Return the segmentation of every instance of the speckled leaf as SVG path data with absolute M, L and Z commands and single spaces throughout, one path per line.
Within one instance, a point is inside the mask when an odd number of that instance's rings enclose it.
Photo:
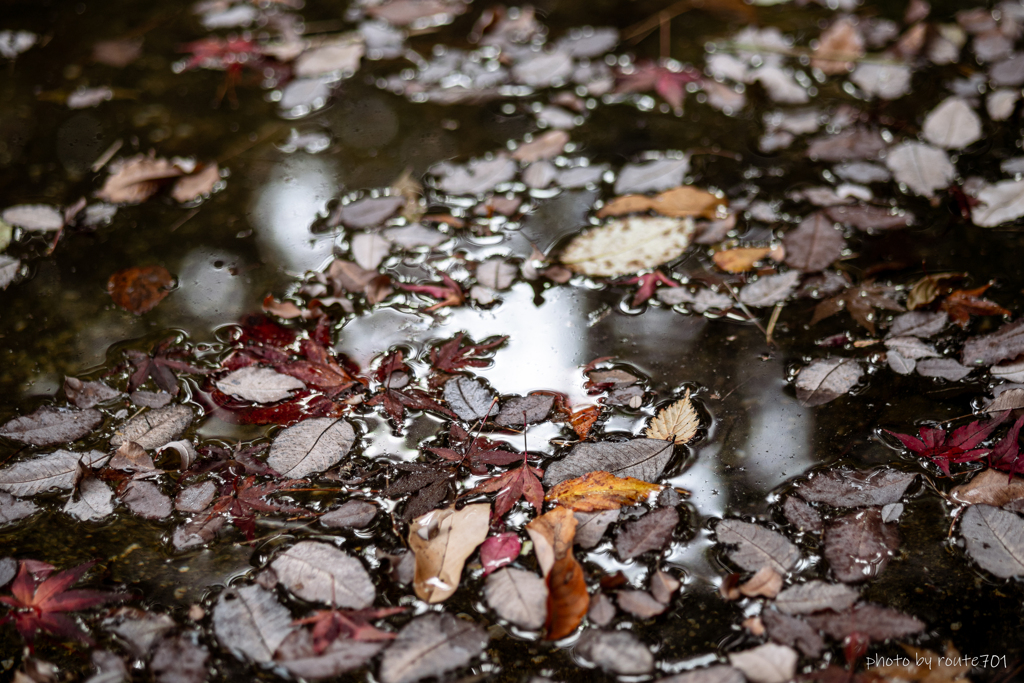
M 562 263 L 575 272 L 591 276 L 614 277 L 660 266 L 680 256 L 690 244 L 695 230 L 695 224 L 691 218 L 674 218 L 637 216 L 619 220 L 611 220 L 576 237 L 566 246 L 561 256 Z
M 341 608 L 363 609 L 372 605 L 376 595 L 374 586 L 366 570 L 359 560 L 332 545 L 311 541 L 302 541 L 277 556 L 271 564 L 271 568 L 276 572 L 279 582 L 295 595 L 305 600 L 325 603 Z
M 185 405 L 173 405 L 148 411 L 133 418 L 119 428 L 111 439 L 111 445 L 117 447 L 128 441 L 134 442 L 146 450 L 156 449 L 181 436 L 191 423 L 193 418 L 193 411 Z

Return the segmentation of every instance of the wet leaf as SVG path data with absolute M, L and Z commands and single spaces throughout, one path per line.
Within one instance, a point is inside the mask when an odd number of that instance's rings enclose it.
M 1005 418 L 1005 415 L 986 422 L 976 421 L 960 427 L 949 434 L 943 429 L 924 426 L 919 429 L 919 438 L 886 430 L 885 431 L 899 440 L 903 446 L 920 457 L 932 460 L 948 477 L 951 464 L 976 461 L 988 454 L 990 449 L 978 447 Z
M 499 154 L 492 159 L 476 159 L 463 166 L 455 166 L 445 163 L 431 168 L 431 172 L 441 177 L 437 186 L 441 191 L 458 195 L 478 195 L 493 189 L 499 184 L 510 181 L 515 177 L 517 166 L 513 160 L 503 154 Z
M 167 407 L 147 411 L 133 418 L 116 430 L 109 443 L 117 448 L 128 441 L 134 442 L 146 450 L 155 450 L 180 437 L 192 422 L 193 412 L 189 407 L 182 405 L 172 405 Z
M 180 489 L 182 490 L 177 494 L 175 501 L 175 509 L 184 512 L 199 512 L 206 509 L 212 502 L 216 493 L 216 486 L 212 479 Z
M 484 577 L 488 576 L 497 569 L 514 561 L 520 554 L 522 546 L 519 536 L 514 533 L 508 532 L 489 536 L 480 547 L 480 561 L 484 568 Z
M 916 618 L 892 609 L 868 603 L 863 603 L 841 612 L 828 611 L 807 616 L 806 620 L 815 628 L 838 640 L 842 640 L 852 634 L 857 633 L 874 641 L 878 641 L 901 637 L 924 630 L 926 624 Z
M 849 79 L 868 95 L 890 100 L 899 98 L 906 94 L 910 91 L 911 69 L 903 64 L 862 62 L 856 68 Z
M 791 648 L 776 644 L 768 643 L 740 652 L 728 654 L 729 663 L 734 667 L 742 672 L 751 683 L 786 683 L 792 679 L 795 674 L 799 655 Z
M 219 390 L 242 400 L 258 403 L 272 403 L 289 398 L 294 391 L 305 389 L 305 384 L 298 379 L 275 371 L 271 368 L 252 365 L 233 371 L 214 383 Z
M 991 285 L 990 283 L 980 287 L 968 290 L 959 289 L 952 292 L 942 301 L 941 308 L 949 314 L 951 320 L 962 328 L 966 327 L 971 315 L 1011 315 L 1010 311 L 981 296 Z
M 416 569 L 414 585 L 417 596 L 430 603 L 443 602 L 457 590 L 466 560 L 486 538 L 490 519 L 490 506 L 486 504 L 473 504 L 456 511 L 454 507 L 433 511 L 414 520 L 409 531 L 409 545 L 416 557 Z
M 822 136 L 811 140 L 808 146 L 807 156 L 813 159 L 831 162 L 864 159 L 876 159 L 886 150 L 886 144 L 879 132 L 859 127 L 852 127 L 835 134 Z
M 727 552 L 729 559 L 743 569 L 756 572 L 766 565 L 781 574 L 785 574 L 793 568 L 800 557 L 799 549 L 779 533 L 759 525 L 732 519 L 727 519 L 718 523 L 715 530 L 719 542 L 728 545 L 737 545 L 738 549 Z
M 978 202 L 971 210 L 971 219 L 974 224 L 980 227 L 995 227 L 1015 220 L 1024 214 L 1024 181 L 1008 180 L 984 186 L 976 195 Z
M 337 607 L 364 609 L 372 605 L 376 595 L 374 586 L 361 562 L 357 559 L 332 545 L 310 541 L 301 541 L 277 556 L 270 565 L 276 574 L 279 582 L 295 595 L 305 600 L 325 603 Z
M 668 441 L 678 444 L 685 444 L 692 440 L 696 434 L 700 423 L 699 417 L 690 399 L 690 391 L 688 388 L 683 398 L 662 409 L 657 413 L 644 433 L 647 438 Z
M 119 493 L 121 499 L 133 514 L 146 519 L 163 519 L 169 516 L 173 510 L 173 505 L 171 499 L 163 493 L 152 481 L 128 481 L 124 488 Z
M 494 258 L 483 261 L 477 268 L 475 274 L 478 284 L 500 291 L 509 288 L 513 282 L 518 271 L 516 265 L 500 258 Z
M 933 197 L 936 190 L 946 188 L 951 184 L 955 174 L 955 169 L 944 151 L 922 143 L 906 142 L 889 149 L 885 162 L 897 181 L 907 186 L 912 192 L 925 197 Z
M 481 380 L 465 377 L 455 377 L 444 384 L 444 398 L 453 411 L 462 419 L 468 422 L 486 418 L 499 412 L 496 397 Z
M 739 593 L 747 597 L 759 597 L 773 598 L 778 594 L 782 587 L 783 583 L 783 579 L 781 575 L 769 566 L 763 566 L 746 582 L 738 586 Z
M 184 171 L 180 166 L 165 159 L 140 154 L 133 157 L 115 162 L 109 168 L 110 174 L 97 194 L 98 198 L 111 203 L 137 204 L 145 201 L 158 191 L 161 182 L 183 175 Z
M 575 534 L 575 543 L 585 549 L 593 548 L 601 541 L 608 526 L 619 518 L 619 508 L 597 512 L 574 512 L 578 524 Z
M 99 381 L 84 381 L 71 377 L 66 377 L 64 385 L 65 394 L 70 402 L 80 409 L 86 409 L 121 396 L 121 392 Z
M 212 623 L 214 633 L 221 645 L 235 654 L 255 662 L 266 663 L 272 661 L 275 652 L 293 629 L 291 614 L 284 606 L 278 603 L 273 593 L 255 584 L 236 588 L 230 588 L 222 593 L 213 609 Z
M 644 644 L 634 635 L 626 631 L 609 631 L 597 629 L 590 629 L 585 632 L 576 645 L 577 653 L 603 670 L 622 675 L 641 675 L 650 673 L 654 668 L 654 658 L 649 647 Z
M 816 272 L 828 268 L 841 254 L 846 245 L 841 232 L 836 229 L 831 221 L 823 213 L 815 213 L 803 220 L 796 229 L 786 233 L 783 240 L 786 257 L 784 263 L 802 272 Z
M 659 491 L 664 487 L 629 477 L 620 478 L 603 471 L 589 473 L 577 478 L 563 481 L 551 488 L 545 497 L 546 501 L 582 512 L 591 512 L 603 510 L 616 510 L 623 506 L 632 505 L 646 501 L 652 493 Z
M 546 609 L 548 593 L 544 579 L 532 572 L 514 568 L 507 567 L 497 571 L 489 576 L 484 587 L 484 595 L 488 605 L 492 609 L 502 618 L 520 627 L 533 630 L 540 629 L 546 621 Z
M 553 130 L 536 137 L 530 142 L 521 144 L 512 154 L 512 158 L 520 162 L 529 163 L 553 158 L 561 154 L 569 140 L 569 135 L 563 130 Z
M 372 503 L 366 501 L 353 499 L 330 511 L 320 517 L 320 524 L 329 528 L 355 528 L 359 529 L 367 527 L 378 514 L 379 508 Z
M 156 683 L 201 683 L 206 680 L 208 673 L 209 652 L 205 646 L 197 643 L 198 634 L 193 632 L 175 636 L 162 640 L 155 651 L 149 667 L 155 675 Z
M 984 569 L 1002 578 L 1024 575 L 1024 528 L 1019 515 L 987 505 L 972 505 L 964 515 L 961 525 L 961 532 L 965 538 L 967 554 Z
M 848 17 L 840 17 L 829 26 L 821 35 L 818 45 L 813 52 L 811 64 L 812 68 L 820 69 L 826 74 L 832 75 L 848 72 L 853 68 L 855 62 L 865 55 L 864 39 L 855 20 Z
M 304 51 L 294 62 L 294 70 L 296 77 L 303 78 L 333 75 L 348 76 L 358 71 L 361 59 L 366 51 L 362 36 L 357 31 L 336 35 L 328 36 L 316 41 L 315 46 Z
M 679 219 L 655 217 L 632 217 L 621 220 L 611 220 L 576 237 L 566 246 L 561 256 L 562 263 L 575 272 L 591 276 L 614 277 L 656 267 L 673 260 L 682 254 L 691 243 L 695 228 L 692 219 Z
M 557 556 L 546 577 L 548 590 L 547 619 L 545 624 L 546 640 L 557 640 L 565 637 L 574 632 L 588 612 L 590 600 L 582 567 L 572 554 L 570 541 L 570 548 L 563 556 Z
M 637 590 L 620 590 L 617 595 L 617 603 L 622 610 L 642 619 L 650 619 L 665 612 L 666 605 L 658 601 L 649 592 Z
M 379 234 L 369 233 L 359 233 L 352 236 L 350 243 L 350 247 L 355 263 L 368 271 L 375 271 L 388 255 L 392 246 L 391 242 Z
M 544 514 L 537 517 L 526 525 L 526 531 L 533 542 L 538 564 L 544 576 L 548 576 L 554 563 L 558 558 L 571 553 L 573 543 L 578 523 L 573 513 L 568 509 L 560 506 L 556 507 Z
M 349 423 L 341 419 L 325 418 L 315 418 L 305 420 L 284 430 L 276 436 L 271 446 L 267 464 L 283 476 L 290 478 L 302 478 L 325 471 L 342 460 L 351 448 L 355 440 L 355 432 Z
M 859 204 L 852 206 L 844 205 L 825 208 L 825 214 L 835 222 L 865 231 L 887 230 L 911 226 L 915 221 L 914 215 L 905 209 L 893 209 L 888 207 L 863 204 Z M 884 169 L 877 167 L 886 176 L 881 180 L 889 180 L 889 173 Z
M 994 333 L 969 338 L 964 344 L 961 358 L 963 365 L 970 367 L 977 366 L 988 366 L 1007 360 L 1013 359 L 1024 353 L 1024 319 L 1015 322 L 1006 324 Z
M 850 286 L 844 291 L 829 298 L 819 303 L 810 324 L 814 324 L 837 313 L 842 310 L 847 310 L 857 323 L 871 334 L 875 335 L 875 325 L 876 315 L 873 309 L 878 308 L 894 311 L 903 311 L 902 306 L 891 298 L 895 293 L 895 289 L 889 286 L 879 285 L 870 280 L 862 283 L 858 287 Z
M 549 465 L 545 473 L 544 480 L 545 485 L 552 486 L 566 480 L 596 471 L 606 471 L 618 477 L 631 477 L 650 482 L 657 481 L 672 456 L 673 444 L 667 441 L 643 438 L 619 442 L 579 443 L 574 446 L 568 456 Z
M 498 425 L 505 426 L 515 426 L 543 422 L 547 417 L 554 402 L 554 396 L 549 394 L 531 394 L 524 397 L 512 397 L 504 402 L 495 420 Z
M 98 451 L 78 452 L 59 450 L 53 453 L 18 462 L 0 471 L 0 488 L 16 496 L 29 496 L 52 488 L 65 489 L 73 489 L 79 477 L 82 468 L 97 467 L 106 462 L 109 456 Z
M 113 493 L 107 484 L 97 478 L 87 477 L 82 482 L 79 488 L 77 498 L 69 499 L 62 511 L 82 521 L 95 521 L 105 518 L 114 512 Z
M 59 230 L 66 224 L 62 213 L 55 207 L 47 205 L 18 205 L 5 209 L 0 215 L 0 220 L 10 225 L 34 232 L 50 232 Z
M 32 515 L 40 509 L 33 502 L 16 498 L 8 493 L 0 490 L 0 525 L 20 520 Z
M 951 497 L 956 501 L 970 505 L 979 504 L 989 505 L 995 507 L 1002 507 L 1013 501 L 1024 498 L 1024 479 L 1014 476 L 1008 477 L 1006 473 L 991 469 L 985 469 L 980 472 L 967 483 L 954 487 L 950 492 Z
M 429 613 L 416 618 L 404 627 L 382 658 L 379 673 L 381 683 L 410 683 L 432 676 L 438 676 L 466 665 L 483 651 L 488 639 L 486 632 L 474 622 L 457 618 L 449 614 Z
M 868 508 L 836 519 L 826 525 L 823 536 L 824 544 L 824 555 L 836 577 L 841 581 L 849 583 L 858 583 L 874 578 L 884 570 L 898 549 L 900 541 L 896 525 L 884 523 L 879 508 Z
M 765 307 L 772 306 L 786 300 L 795 290 L 801 278 L 801 271 L 793 270 L 783 273 L 760 277 L 754 282 L 743 287 L 739 292 L 739 301 L 748 306 Z
M 701 668 L 659 679 L 659 683 L 744 683 L 745 679 L 740 671 L 730 666 L 722 665 L 713 665 L 705 668 Z
M 680 521 L 680 516 L 676 508 L 659 508 L 643 515 L 637 519 L 626 523 L 615 536 L 615 548 L 619 558 L 625 561 L 632 559 L 648 551 L 664 549 L 671 541 L 673 533 Z
M 943 101 L 925 117 L 922 133 L 926 140 L 936 146 L 947 149 L 960 149 L 968 146 L 981 139 L 981 120 L 966 101 L 958 97 L 950 97 Z
M 933 336 L 942 330 L 948 323 L 948 317 L 945 312 L 936 312 L 915 311 L 895 316 L 887 337 L 913 336 L 921 338 Z
M 128 665 L 118 656 L 106 650 L 94 650 L 90 658 L 92 664 L 97 673 L 85 680 L 85 683 L 122 683 L 129 680 Z
M 916 473 L 903 472 L 892 469 L 883 468 L 865 471 L 842 469 L 833 469 L 816 472 L 795 488 L 794 492 L 805 500 L 813 502 L 823 502 L 836 507 L 859 507 L 880 506 L 899 501 L 909 486 L 917 477 Z
M 368 197 L 340 206 L 328 220 L 328 224 L 333 227 L 343 223 L 348 228 L 360 229 L 379 225 L 396 213 L 406 203 L 402 196 L 391 196 L 389 197 Z
M 753 269 L 756 263 L 769 255 L 773 249 L 766 247 L 739 247 L 714 252 L 713 261 L 718 268 L 731 273 L 742 273 Z
M 172 535 L 171 542 L 175 549 L 180 551 L 203 545 L 212 541 L 224 526 L 226 519 L 207 510 L 201 512 L 191 521 L 177 528 Z
M 885 340 L 884 344 L 886 348 L 898 352 L 903 358 L 914 360 L 922 358 L 939 356 L 939 351 L 932 345 L 924 342 L 916 337 L 890 337 Z
M 679 186 L 661 193 L 653 197 L 642 195 L 626 195 L 614 198 L 597 212 L 597 217 L 620 216 L 631 213 L 637 213 L 650 210 L 664 216 L 676 218 L 693 217 L 715 218 L 719 212 L 727 203 L 724 199 L 704 190 L 690 186 Z
M 920 360 L 916 364 L 916 369 L 919 374 L 926 377 L 932 377 L 944 379 L 950 381 L 958 381 L 970 374 L 971 369 L 963 366 L 954 359 L 944 358 L 929 358 Z
M 811 407 L 827 403 L 850 391 L 860 380 L 863 375 L 863 370 L 857 360 L 840 358 L 817 359 L 800 371 L 795 382 L 798 399 L 803 406 Z
M 794 496 L 787 496 L 783 506 L 783 512 L 787 520 L 801 531 L 818 532 L 822 529 L 822 522 L 820 514 L 812 507 L 805 502 Z
M 215 187 L 221 180 L 220 169 L 216 163 L 211 163 L 202 166 L 194 172 L 178 179 L 171 189 L 171 196 L 175 201 L 183 203 L 196 201 L 212 193 Z
M 829 583 L 818 580 L 813 580 L 806 583 L 792 586 L 779 593 L 774 603 L 777 609 L 785 614 L 808 614 L 825 610 L 842 611 L 852 606 L 860 598 L 857 590 L 844 584 Z
M 9 421 L 0 428 L 0 435 L 18 441 L 36 446 L 46 446 L 75 441 L 87 435 L 103 422 L 103 414 L 93 409 L 82 410 L 70 408 L 61 408 L 44 405 L 32 413 Z
M 799 649 L 806 656 L 816 658 L 820 656 L 825 647 L 825 643 L 821 637 L 807 622 L 798 617 L 787 616 L 770 609 L 766 609 L 761 612 L 760 618 L 771 639 L 779 644 Z
M 384 642 L 366 642 L 344 638 L 335 639 L 318 654 L 307 637 L 302 637 L 308 632 L 294 632 L 278 654 L 278 663 L 294 676 L 309 679 L 331 678 L 364 666 L 386 646 Z M 289 648 L 292 641 L 306 641 L 299 645 Z M 286 659 L 281 657 L 287 647 Z

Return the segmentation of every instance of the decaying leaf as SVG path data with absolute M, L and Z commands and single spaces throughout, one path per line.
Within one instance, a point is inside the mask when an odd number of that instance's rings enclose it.
M 160 182 L 184 175 L 185 171 L 181 166 L 165 159 L 141 154 L 110 165 L 110 173 L 103 186 L 97 193 L 98 198 L 108 202 L 134 204 L 146 201 L 159 189 Z
M 18 441 L 36 446 L 46 446 L 75 441 L 88 434 L 103 422 L 103 414 L 96 409 L 84 409 L 62 408 L 51 406 L 42 406 L 34 412 L 11 420 L 0 427 L 0 435 Z
M 270 662 L 279 646 L 293 629 L 290 611 L 276 600 L 274 594 L 257 585 L 250 585 L 237 588 L 232 588 L 222 593 L 213 609 L 213 629 L 218 641 L 226 648 L 254 662 Z
M 782 612 L 786 614 L 807 614 L 825 610 L 842 611 L 852 606 L 860 598 L 857 590 L 844 584 L 835 584 L 817 580 L 813 580 L 806 583 L 792 586 L 778 594 L 775 601 L 775 606 Z
M 576 646 L 579 654 L 602 669 L 616 674 L 636 676 L 650 673 L 654 667 L 654 658 L 649 648 L 630 632 L 621 630 L 611 631 L 590 628 L 580 639 Z
M 446 613 L 428 613 L 413 620 L 401 629 L 382 659 L 379 672 L 381 683 L 411 683 L 427 677 L 437 676 L 466 665 L 484 650 L 488 640 L 487 632 L 474 622 L 458 618 Z
M 755 572 L 768 565 L 781 574 L 785 574 L 794 567 L 800 556 L 800 550 L 781 534 L 759 525 L 734 519 L 727 519 L 720 522 L 715 528 L 719 542 L 730 545 L 738 545 L 737 549 L 728 553 L 729 558 L 743 569 Z
M 457 511 L 453 507 L 430 512 L 414 520 L 409 531 L 409 545 L 416 557 L 416 566 L 414 586 L 417 596 L 430 603 L 443 602 L 457 590 L 465 562 L 487 536 L 490 516 L 490 506 L 486 504 L 471 504 Z
M 688 388 L 683 398 L 660 410 L 652 420 L 649 426 L 644 433 L 647 438 L 668 441 L 678 444 L 686 444 L 696 435 L 700 422 L 699 417 L 690 399 L 690 391 Z
M 664 549 L 671 540 L 673 534 L 680 521 L 679 511 L 670 507 L 653 510 L 624 525 L 615 536 L 615 546 L 618 556 L 624 561 L 632 559 L 648 551 Z
M 90 451 L 81 453 L 64 450 L 59 450 L 53 453 L 18 462 L 0 471 L 0 488 L 16 496 L 29 496 L 52 488 L 65 489 L 73 488 L 83 468 L 97 467 L 106 462 L 109 456 L 98 451 Z
M 865 471 L 841 469 L 826 470 L 814 473 L 805 481 L 801 482 L 794 491 L 802 498 L 811 502 L 823 502 L 836 507 L 856 507 L 881 506 L 899 501 L 910 484 L 917 478 L 917 474 L 886 468 Z
M 645 438 L 619 442 L 580 443 L 574 446 L 567 457 L 550 464 L 545 473 L 544 484 L 549 486 L 595 471 L 605 471 L 620 477 L 632 477 L 650 482 L 656 481 L 670 460 L 673 452 L 673 444 L 667 441 Z
M 510 567 L 506 567 L 490 575 L 484 587 L 484 596 L 489 606 L 502 618 L 520 627 L 533 630 L 541 628 L 546 620 L 548 592 L 544 579 L 529 571 Z
M 836 519 L 826 526 L 824 533 L 824 555 L 836 577 L 845 583 L 859 583 L 875 577 L 883 571 L 899 547 L 899 535 L 895 523 L 885 523 L 878 508 L 868 508 Z
M 967 483 L 954 487 L 949 493 L 954 500 L 970 505 L 981 504 L 997 507 L 1002 507 L 1013 501 L 1024 498 L 1024 479 L 1016 476 L 1009 476 L 1004 472 L 1000 472 L 994 469 L 985 469 L 977 474 Z
M 270 565 L 278 577 L 278 581 L 294 594 L 305 600 L 325 603 L 337 607 L 364 609 L 372 605 L 376 595 L 374 586 L 361 562 L 343 551 L 329 544 L 303 540 L 277 556 Z
M 801 370 L 796 379 L 797 399 L 805 406 L 811 407 L 827 403 L 846 393 L 858 383 L 864 372 L 857 360 L 846 358 L 829 358 L 816 360 Z
M 971 506 L 963 516 L 961 530 L 966 542 L 967 553 L 984 569 L 1002 578 L 1024 575 L 1024 526 L 1019 515 L 992 506 L 979 504 Z
M 166 407 L 148 411 L 134 417 L 118 429 L 110 441 L 111 446 L 118 447 L 127 442 L 132 441 L 147 450 L 158 449 L 181 436 L 191 423 L 193 418 L 193 412 L 189 407 L 182 405 L 171 405 Z
M 597 470 L 577 478 L 563 481 L 551 488 L 545 497 L 546 501 L 578 511 L 589 512 L 604 510 L 616 510 L 623 506 L 634 505 L 647 499 L 651 494 L 662 490 L 662 486 L 629 477 L 617 477 L 607 472 Z
M 621 220 L 612 220 L 573 239 L 562 252 L 561 262 L 575 272 L 590 276 L 614 277 L 658 267 L 680 256 L 690 244 L 696 228 L 691 218 L 632 217 Z
M 301 422 L 282 431 L 273 441 L 267 461 L 268 465 L 287 478 L 300 478 L 325 471 L 339 462 L 350 450 L 355 440 L 355 432 L 349 423 L 343 420 L 330 418 L 312 418 Z

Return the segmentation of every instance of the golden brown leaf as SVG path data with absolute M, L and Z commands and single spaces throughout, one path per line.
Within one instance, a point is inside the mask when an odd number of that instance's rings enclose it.
M 635 213 L 649 210 L 651 207 L 651 198 L 643 195 L 625 195 L 611 200 L 597 212 L 597 217 L 602 218 L 610 216 L 618 216 L 630 213 Z
M 590 430 L 600 416 L 601 410 L 599 406 L 586 406 L 573 411 L 568 418 L 569 423 L 580 439 L 586 439 Z
M 699 417 L 690 400 L 690 391 L 688 388 L 684 398 L 661 410 L 651 422 L 645 433 L 646 438 L 672 441 L 678 444 L 684 444 L 690 441 L 696 434 L 699 424 Z
M 583 570 L 573 555 L 570 552 L 556 561 L 547 576 L 548 592 L 546 631 L 546 639 L 555 640 L 568 636 L 575 630 L 587 613 L 590 601 Z
M 942 281 L 965 277 L 966 273 L 947 272 L 924 276 L 915 283 L 908 294 L 906 306 L 907 310 L 914 310 L 933 302 L 942 292 Z
M 108 281 L 108 292 L 117 305 L 135 314 L 143 314 L 151 310 L 170 293 L 173 282 L 171 274 L 163 266 L 149 266 L 124 269 L 113 274 Z
M 577 511 L 586 512 L 617 509 L 625 505 L 633 505 L 645 500 L 652 493 L 660 491 L 663 487 L 630 477 L 618 477 L 606 471 L 589 472 L 581 477 L 564 481 L 553 487 L 548 493 L 545 500 Z
M 955 290 L 942 302 L 940 307 L 947 312 L 952 320 L 962 328 L 966 327 L 971 315 L 1011 315 L 1010 311 L 989 300 L 982 297 L 982 294 L 992 285 L 989 283 L 978 288 L 967 290 Z
M 727 272 L 734 273 L 744 272 L 752 269 L 755 263 L 769 255 L 772 250 L 766 247 L 762 248 L 741 247 L 717 252 L 712 256 L 716 266 Z
M 703 190 L 689 186 L 681 186 L 666 191 L 654 197 L 651 203 L 651 209 L 660 214 L 665 216 L 678 218 L 692 216 L 714 219 L 718 214 L 719 207 L 724 207 L 728 204 L 724 199 Z

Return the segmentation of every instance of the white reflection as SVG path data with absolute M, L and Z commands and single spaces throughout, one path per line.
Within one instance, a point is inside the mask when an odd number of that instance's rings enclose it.
M 328 236 L 313 236 L 308 229 L 338 190 L 337 172 L 332 161 L 324 157 L 298 155 L 286 159 L 274 166 L 265 185 L 259 189 L 253 201 L 251 222 L 256 230 L 256 238 L 266 260 L 295 273 L 318 269 L 332 253 L 332 239 Z

